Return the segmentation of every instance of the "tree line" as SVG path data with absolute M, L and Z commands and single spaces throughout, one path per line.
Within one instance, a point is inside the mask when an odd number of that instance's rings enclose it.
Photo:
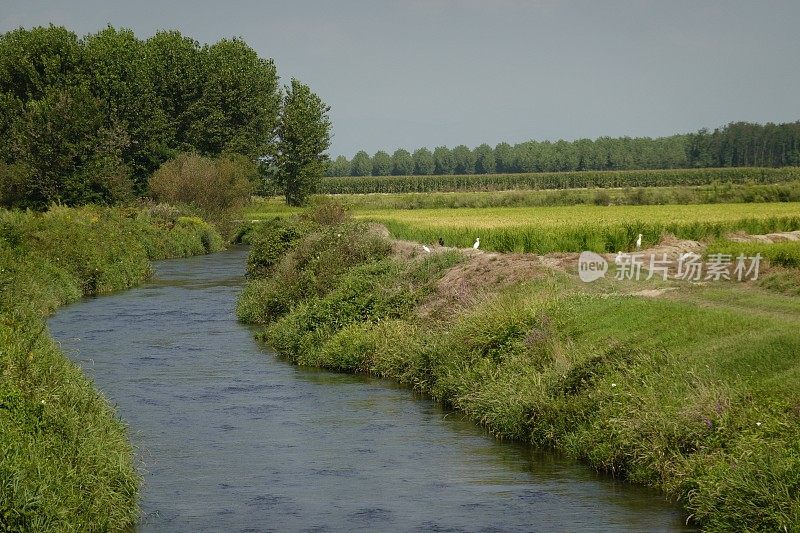
M 704 129 L 692 134 L 681 134 L 658 138 L 604 137 L 571 141 L 529 141 L 513 145 L 503 142 L 494 147 L 484 144 L 472 149 L 462 144 L 451 149 L 442 145 L 434 149 L 420 148 L 412 153 L 404 149 L 398 149 L 392 154 L 381 150 L 370 156 L 366 151 L 358 151 L 350 161 L 344 156 L 338 157 L 328 165 L 327 175 L 331 177 L 358 176 L 480 174 L 550 172 L 565 172 L 589 170 L 632 170 L 752 166 L 775 167 L 800 165 L 800 121 L 782 124 L 756 124 L 744 122 L 731 123 L 712 132 Z
M 72 205 L 88 203 L 115 203 L 146 193 L 148 178 L 164 163 L 184 152 L 209 157 L 235 156 L 250 163 L 257 181 L 259 166 L 277 180 L 307 183 L 324 171 L 330 139 L 328 107 L 304 85 L 295 79 L 283 90 L 273 60 L 262 58 L 241 39 L 235 38 L 203 45 L 177 31 L 162 31 L 143 41 L 130 30 L 110 27 L 81 38 L 67 28 L 52 26 L 29 29 L 20 28 L 0 35 L 0 205 L 43 208 L 54 202 Z

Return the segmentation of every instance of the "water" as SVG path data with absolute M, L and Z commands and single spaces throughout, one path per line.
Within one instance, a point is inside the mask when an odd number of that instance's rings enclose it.
M 60 310 L 48 323 L 53 335 L 104 391 L 128 425 L 145 481 L 141 497 L 143 516 L 138 531 L 335 531 L 436 530 L 440 531 L 623 530 L 674 531 L 684 529 L 682 512 L 655 492 L 611 480 L 571 461 L 532 452 L 528 446 L 495 441 L 474 425 L 424 399 L 382 380 L 295 368 L 253 341 L 252 331 L 236 322 L 232 309 L 242 285 L 246 250 L 238 247 L 222 254 L 156 263 L 156 280 L 138 289 L 79 302 Z

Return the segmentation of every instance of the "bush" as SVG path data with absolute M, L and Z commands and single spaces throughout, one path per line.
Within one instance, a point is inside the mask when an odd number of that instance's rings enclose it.
M 157 201 L 190 206 L 198 210 L 204 217 L 218 224 L 227 234 L 232 228 L 233 219 L 237 216 L 243 206 L 248 203 L 258 178 L 258 170 L 256 165 L 244 156 L 228 155 L 214 159 L 194 154 L 182 154 L 163 164 L 149 179 L 149 188 L 153 198 Z

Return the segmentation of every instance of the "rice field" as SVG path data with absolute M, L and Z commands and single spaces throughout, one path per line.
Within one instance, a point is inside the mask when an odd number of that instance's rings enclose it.
M 391 210 L 354 210 L 354 217 L 384 224 L 395 238 L 435 244 L 441 237 L 447 246 L 468 247 L 480 236 L 482 249 L 505 252 L 515 251 L 541 253 L 591 250 L 599 252 L 611 252 L 631 249 L 639 233 L 643 233 L 643 246 L 656 244 L 665 233 L 681 238 L 698 240 L 716 238 L 733 231 L 743 231 L 754 234 L 800 229 L 800 202 L 783 203 L 617 206 L 598 206 L 584 205 L 549 207 L 521 207 Z

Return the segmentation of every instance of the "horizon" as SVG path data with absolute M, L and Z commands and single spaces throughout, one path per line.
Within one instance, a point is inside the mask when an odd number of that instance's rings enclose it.
M 350 1 L 331 6 L 321 2 L 275 3 L 237 2 L 221 13 L 212 3 L 137 4 L 94 1 L 65 5 L 49 0 L 15 5 L 6 1 L 0 17 L 0 33 L 21 27 L 61 25 L 82 36 L 110 25 L 132 29 L 142 40 L 161 30 L 176 29 L 202 43 L 212 43 L 224 37 L 240 37 L 262 56 L 274 59 L 283 85 L 294 76 L 310 86 L 331 108 L 334 136 L 329 155 L 352 157 L 356 152 L 446 146 L 550 141 L 605 137 L 662 137 L 721 127 L 731 122 L 784 123 L 800 118 L 800 104 L 794 95 L 800 81 L 800 60 L 794 52 L 793 21 L 800 17 L 799 4 L 780 0 L 755 5 L 720 1 L 659 3 L 615 0 L 601 5 L 580 1 L 527 3 L 508 0 L 490 6 L 475 2 L 408 2 L 399 5 Z

